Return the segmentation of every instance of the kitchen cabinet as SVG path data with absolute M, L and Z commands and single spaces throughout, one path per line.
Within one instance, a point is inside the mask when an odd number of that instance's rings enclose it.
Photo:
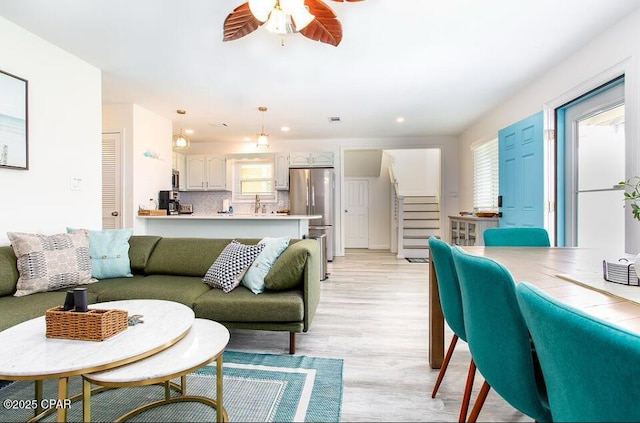
M 462 246 L 484 246 L 483 235 L 485 229 L 498 226 L 498 217 L 488 218 L 481 218 L 473 216 L 449 216 L 450 228 L 450 244 Z
M 275 165 L 275 171 L 274 169 L 275 179 L 275 190 L 289 190 L 289 155 L 284 153 L 275 153 L 274 161 Z
M 289 167 L 332 167 L 334 158 L 332 152 L 298 152 L 294 153 L 290 153 L 289 158 Z
M 219 191 L 223 191 L 227 190 L 227 184 L 226 157 L 214 155 L 189 155 L 186 159 L 186 190 L 202 191 L 204 190 Z

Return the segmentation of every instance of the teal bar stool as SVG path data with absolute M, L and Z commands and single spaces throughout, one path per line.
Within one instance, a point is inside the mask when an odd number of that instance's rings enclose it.
M 499 228 L 488 228 L 483 233 L 483 238 L 485 246 L 513 246 L 550 247 L 550 242 L 548 233 L 545 228 L 535 227 L 501 227 Z
M 464 322 L 469 348 L 478 370 L 485 379 L 472 410 L 469 415 L 468 422 L 475 422 L 491 388 L 516 409 L 539 422 L 544 421 L 551 421 L 551 414 L 546 401 L 546 393 L 540 370 L 536 365 L 528 330 L 516 299 L 515 283 L 510 273 L 504 266 L 492 259 L 470 254 L 458 247 L 453 247 L 452 254 L 459 280 L 463 307 Z
M 520 282 L 516 288 L 517 298 L 535 346 L 548 391 L 549 404 L 554 421 L 596 422 L 640 421 L 640 407 L 638 400 L 640 393 L 640 339 L 639 335 L 586 314 L 554 299 L 540 289 L 526 282 Z
M 442 310 L 445 320 L 454 333 L 449 347 L 445 356 L 432 392 L 432 399 L 435 397 L 445 374 L 450 360 L 458 340 L 461 339 L 466 342 L 462 304 L 459 283 L 452 257 L 451 248 L 446 242 L 431 236 L 429 241 L 430 258 L 433 262 L 435 269 Z M 476 371 L 476 367 L 472 358 L 470 362 L 467 379 L 459 416 L 459 422 L 464 422 L 466 418 Z

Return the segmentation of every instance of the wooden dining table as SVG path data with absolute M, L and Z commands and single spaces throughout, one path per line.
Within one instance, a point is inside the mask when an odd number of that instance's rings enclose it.
M 462 248 L 469 253 L 494 259 L 506 267 L 511 273 L 516 282 L 527 281 L 542 289 L 555 298 L 584 312 L 632 331 L 640 333 L 640 286 L 633 286 L 605 281 L 603 274 L 603 260 L 610 261 L 626 260 L 633 264 L 633 256 L 625 254 L 612 256 L 598 249 L 554 247 L 494 247 L 471 246 Z M 442 313 L 435 269 L 431 259 L 429 265 L 429 363 L 432 368 L 440 368 L 444 357 L 444 318 Z

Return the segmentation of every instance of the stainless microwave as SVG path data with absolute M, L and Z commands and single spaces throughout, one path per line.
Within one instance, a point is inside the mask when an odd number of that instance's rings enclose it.
M 179 171 L 175 170 L 172 170 L 172 190 L 177 191 L 179 190 Z

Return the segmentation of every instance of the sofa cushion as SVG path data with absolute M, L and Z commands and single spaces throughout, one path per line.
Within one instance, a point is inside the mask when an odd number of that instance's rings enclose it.
M 19 273 L 15 296 L 23 296 L 38 292 L 55 290 L 77 285 L 90 283 L 96 281 L 91 276 L 91 264 L 89 256 L 89 239 L 85 232 L 65 233 L 48 235 L 12 232 L 7 233 L 17 259 L 17 266 Z
M 2 312 L 2 317 L 0 320 L 0 331 L 20 323 L 27 320 L 45 315 L 46 310 L 50 308 L 63 305 L 67 291 L 64 289 L 59 291 L 43 292 L 30 295 L 18 297 L 12 296 L 6 296 L 0 297 L 0 309 Z M 96 294 L 87 293 L 88 304 L 92 304 L 96 302 Z M 43 327 L 43 337 L 44 335 L 44 325 Z
M 163 237 L 158 242 L 149 259 L 145 269 L 145 273 L 150 274 L 158 274 L 194 276 L 203 277 L 209 268 L 223 250 L 231 241 L 231 239 L 183 238 L 174 238 Z
M 191 308 L 196 298 L 212 289 L 202 282 L 200 277 L 186 276 L 153 275 L 147 276 L 136 275 L 132 278 L 119 278 L 100 281 L 88 287 L 89 291 L 96 294 L 99 302 L 133 299 L 156 299 L 173 301 L 181 303 Z
M 304 314 L 304 302 L 302 293 L 299 289 L 281 292 L 274 292 L 266 291 L 257 296 L 244 286 L 239 286 L 228 294 L 218 289 L 212 289 L 195 300 L 194 309 L 196 317 L 209 319 L 221 322 L 299 322 L 303 320 Z
M 304 280 L 304 268 L 307 261 L 307 258 L 310 253 L 306 247 L 306 243 L 297 242 L 299 243 L 293 243 L 281 254 L 265 277 L 264 279 L 265 287 L 269 290 L 279 291 L 284 290 L 291 289 L 299 285 Z
M 82 229 L 74 229 L 68 227 L 67 232 L 79 231 L 83 231 L 88 234 L 89 240 L 89 249 L 92 271 L 92 277 L 99 279 L 103 279 L 132 276 L 130 264 L 129 252 L 129 240 L 132 234 L 132 228 L 120 229 L 90 230 Z
M 264 292 L 265 288 L 264 278 L 282 252 L 286 249 L 290 241 L 290 236 L 288 236 L 274 238 L 268 237 L 262 239 L 258 244 L 264 244 L 265 246 L 253 263 L 247 270 L 242 279 L 242 284 L 256 294 Z
M 11 246 L 2 246 L 0 249 L 0 296 L 11 295 L 16 291 L 16 285 L 19 275 L 17 267 L 17 259 Z
M 247 245 L 234 240 L 227 245 L 207 271 L 203 279 L 204 282 L 213 287 L 222 289 L 226 293 L 230 292 L 239 285 L 245 272 L 264 248 L 266 244 Z
M 143 273 L 150 257 L 161 237 L 160 236 L 142 235 L 132 235 L 129 239 L 129 256 L 132 272 L 137 273 Z

